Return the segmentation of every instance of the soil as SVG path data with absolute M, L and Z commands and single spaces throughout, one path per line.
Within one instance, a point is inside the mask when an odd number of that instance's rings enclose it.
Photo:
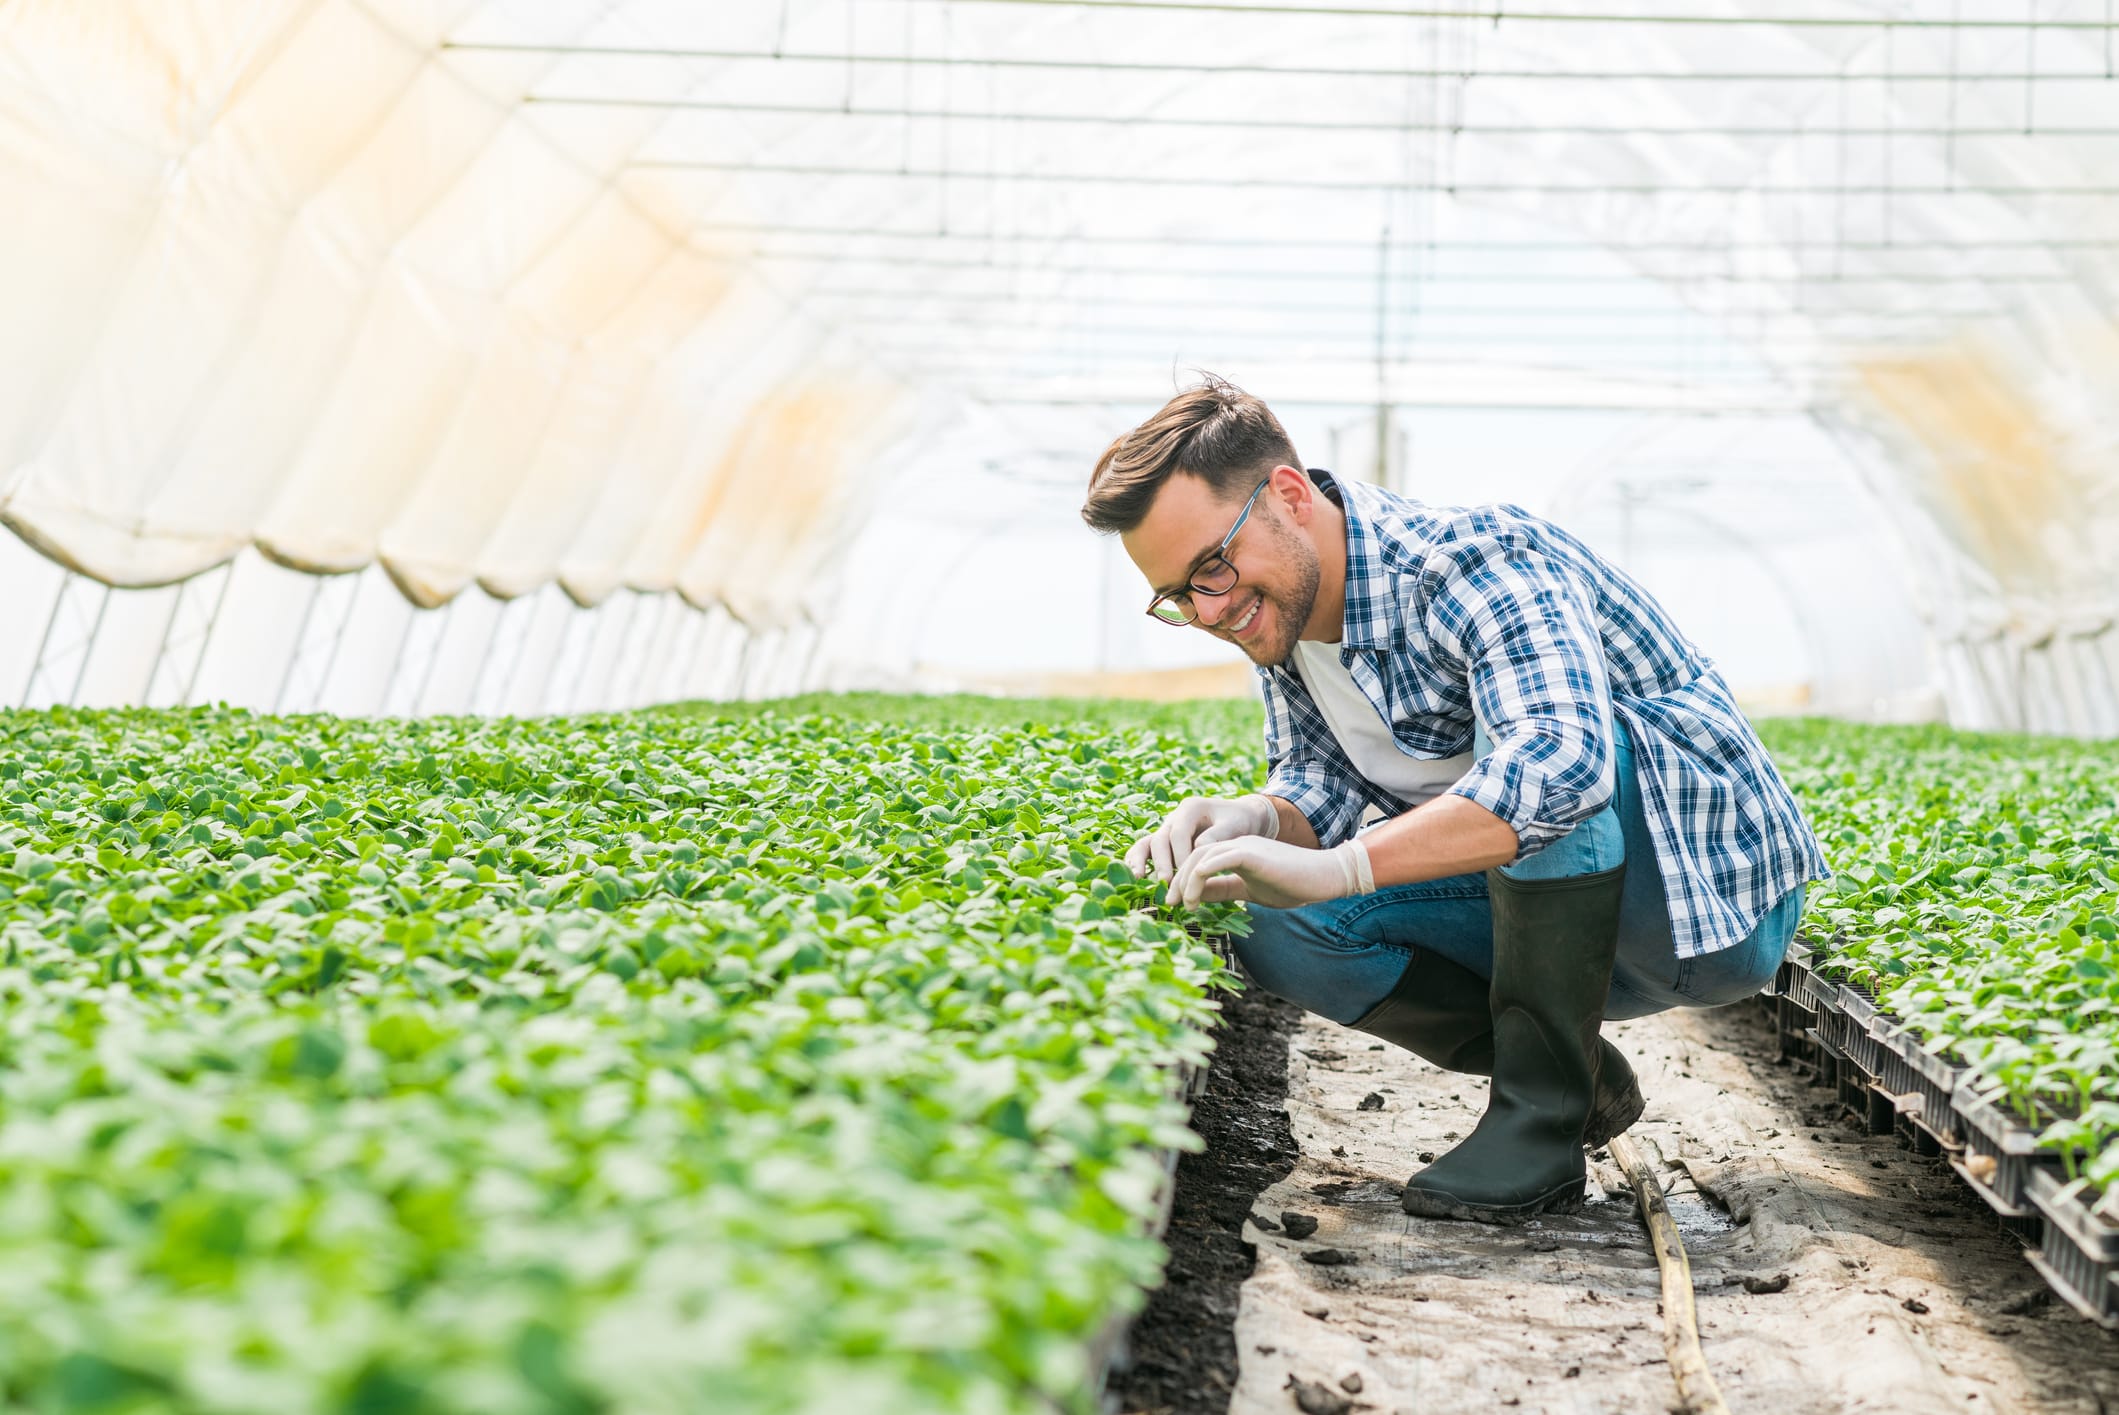
M 1631 1135 L 1656 1168 L 1689 1252 L 1706 1358 L 1732 1409 L 1789 1415 L 2104 1414 L 2119 1391 L 2119 1342 L 2048 1300 L 2017 1245 L 1942 1163 L 1840 1122 L 1835 1098 L 1775 1061 L 1774 1033 L 1752 1006 L 1612 1023 L 1606 1032 L 1634 1061 L 1650 1106 Z M 1600 1155 L 1584 1210 L 1511 1229 L 1407 1217 L 1396 1200 L 1416 1154 L 1444 1150 L 1486 1107 L 1485 1079 L 1443 1073 L 1396 1049 L 1368 1051 L 1359 1035 L 1306 1015 L 1289 1052 L 1288 1108 L 1302 1153 L 1293 1172 L 1259 1199 L 1261 1214 L 1301 1205 L 1322 1221 L 1308 1242 L 1251 1227 L 1259 1254 L 1237 1311 L 1239 1372 L 1227 1415 L 1281 1415 L 1301 1409 L 1300 1388 L 1363 1382 L 1353 1410 L 1379 1415 L 1487 1415 L 1498 1409 L 1593 1415 L 1636 1415 L 1665 1409 L 1676 1397 L 1663 1351 L 1657 1270 L 1623 1178 Z M 1357 1262 L 1318 1267 L 1307 1254 L 1326 1244 Z
M 1302 1010 L 1254 988 L 1244 995 L 1225 998 L 1205 1094 L 1195 1100 L 1191 1123 L 1208 1148 L 1180 1159 L 1166 1243 L 1172 1254 L 1163 1286 L 1156 1290 L 1129 1332 L 1126 1355 L 1112 1370 L 1107 1389 L 1115 1408 L 1130 1415 L 1224 1415 L 1239 1371 L 1234 1328 L 1242 1286 L 1254 1271 L 1256 1248 L 1242 1232 L 1259 1194 L 1291 1173 L 1299 1153 L 1286 1107 L 1289 1039 L 1303 1016 Z
M 1517 1409 L 1620 1415 L 1665 1409 L 1674 1396 L 1662 1351 L 1656 1270 L 1623 1182 L 1607 1162 L 1593 1165 L 1592 1201 L 1583 1212 L 1511 1231 L 1406 1218 L 1396 1200 L 1404 1175 L 1471 1127 L 1486 1101 L 1483 1079 L 1449 1075 L 1255 991 L 1226 1003 L 1220 1043 L 1193 1121 L 1208 1146 L 1179 1165 L 1168 1276 L 1132 1332 L 1132 1364 L 1111 1377 L 1112 1409 L 1130 1415 L 1268 1415 L 1329 1410 L 1401 1415 Z M 1772 1029 L 1755 1005 L 1613 1025 L 1652 1098 L 1636 1136 L 1656 1165 L 1691 1255 L 1707 1359 L 1734 1408 L 1790 1415 L 1988 1411 L 2000 1415 L 2100 1415 L 2119 1408 L 2119 1339 L 2081 1321 L 2056 1302 L 1982 1204 L 1941 1164 L 1842 1120 L 1833 1097 L 1777 1061 Z

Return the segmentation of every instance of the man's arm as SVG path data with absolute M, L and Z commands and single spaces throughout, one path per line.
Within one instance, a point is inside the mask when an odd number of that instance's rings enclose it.
M 1292 844 L 1311 849 L 1321 848 L 1321 844 L 1307 816 L 1291 802 L 1283 797 L 1267 794 L 1266 798 L 1274 810 L 1277 822 L 1277 839 Z
M 1519 850 L 1515 830 L 1488 809 L 1462 796 L 1445 794 L 1371 829 L 1360 838 L 1369 856 L 1373 880 L 1378 888 L 1478 872 L 1514 861 Z
M 1379 888 L 1476 872 L 1512 862 L 1519 853 L 1515 831 L 1491 811 L 1464 797 L 1444 794 L 1371 829 L 1359 837 L 1369 856 L 1374 881 Z M 1278 840 L 1310 849 L 1322 848 L 1306 817 L 1285 799 L 1268 796 L 1278 819 Z
M 1421 617 L 1431 652 L 1464 673 L 1476 714 L 1492 739 L 1492 748 L 1437 803 L 1462 802 L 1451 814 L 1493 851 L 1502 850 L 1501 832 L 1508 834 L 1510 851 L 1487 865 L 1534 854 L 1610 804 L 1617 791 L 1610 691 L 1602 639 L 1590 591 L 1562 564 L 1506 530 L 1463 538 L 1437 550 L 1423 575 Z

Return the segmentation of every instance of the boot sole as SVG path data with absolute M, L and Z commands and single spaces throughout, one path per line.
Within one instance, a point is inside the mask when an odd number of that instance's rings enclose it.
M 1499 1226 L 1515 1226 L 1538 1216 L 1571 1214 L 1580 1210 L 1586 1201 L 1586 1180 L 1578 1179 L 1566 1183 L 1538 1198 L 1518 1205 L 1497 1206 L 1473 1203 L 1439 1191 L 1422 1190 L 1408 1185 L 1402 1196 L 1402 1208 L 1407 1214 L 1424 1218 L 1470 1221 Z

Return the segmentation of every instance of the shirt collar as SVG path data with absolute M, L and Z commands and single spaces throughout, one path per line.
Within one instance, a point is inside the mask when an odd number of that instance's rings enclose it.
M 1376 650 L 1387 648 L 1393 640 L 1395 599 L 1379 554 L 1372 514 L 1366 503 L 1368 489 L 1352 483 L 1341 484 L 1327 470 L 1309 469 L 1311 481 L 1340 507 L 1344 515 L 1346 536 L 1346 564 L 1341 649 Z

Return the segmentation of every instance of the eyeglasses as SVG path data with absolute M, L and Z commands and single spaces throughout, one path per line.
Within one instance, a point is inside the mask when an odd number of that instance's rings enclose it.
M 1192 597 L 1196 594 L 1218 597 L 1228 593 L 1238 584 L 1238 572 L 1226 556 L 1227 549 L 1248 518 L 1259 495 L 1270 482 L 1270 476 L 1258 485 L 1246 500 L 1242 512 L 1216 547 L 1194 570 L 1183 588 L 1157 596 L 1148 607 L 1148 613 L 1162 622 L 1177 626 L 1190 625 L 1198 619 L 1198 611 Z

